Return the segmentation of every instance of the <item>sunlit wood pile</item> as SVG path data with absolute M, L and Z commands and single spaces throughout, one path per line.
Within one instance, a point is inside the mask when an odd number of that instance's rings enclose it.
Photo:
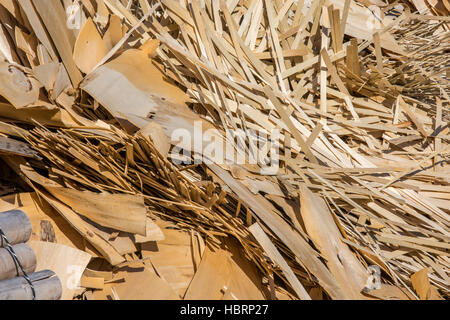
M 450 99 L 450 2 L 444 0 L 0 0 L 0 211 L 21 209 L 30 217 L 39 268 L 54 270 L 61 280 L 63 299 L 114 300 L 139 299 L 302 299 L 448 299 L 450 295 L 450 149 L 449 145 Z M 230 154 L 244 156 L 245 162 L 229 158 Z M 228 161 L 220 161 L 220 149 Z

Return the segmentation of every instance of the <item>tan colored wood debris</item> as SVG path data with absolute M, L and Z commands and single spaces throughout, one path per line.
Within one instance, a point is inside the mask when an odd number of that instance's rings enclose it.
M 54 267 L 61 279 L 69 278 L 66 256 L 80 256 L 70 287 L 63 287 L 65 299 L 448 299 L 450 295 L 449 244 L 450 234 L 449 59 L 449 1 L 219 0 L 100 0 L 62 1 L 0 0 L 0 211 L 22 207 L 33 224 L 32 240 L 43 265 Z M 223 163 L 211 150 L 224 149 L 226 156 L 240 154 L 248 160 Z M 251 158 L 266 147 L 265 159 L 279 158 L 275 170 L 268 170 L 263 157 Z M 182 141 L 183 155 L 172 151 L 181 144 L 179 132 L 192 135 L 193 141 Z M 199 123 L 212 137 L 196 136 Z M 201 154 L 207 162 L 186 163 Z M 241 132 L 240 137 L 229 137 L 230 132 Z

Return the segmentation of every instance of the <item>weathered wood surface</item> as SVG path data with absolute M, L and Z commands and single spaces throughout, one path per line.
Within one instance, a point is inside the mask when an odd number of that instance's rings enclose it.
M 35 300 L 59 300 L 62 293 L 62 289 L 61 282 L 54 272 L 47 270 L 43 270 L 30 274 L 29 276 L 35 291 Z M 15 277 L 7 280 L 0 281 L 0 300 L 32 300 L 33 296 L 31 287 L 24 277 Z
M 0 280 L 8 279 L 14 277 L 18 275 L 22 275 L 22 272 L 9 252 L 6 248 L 0 248 Z M 26 274 L 34 272 L 36 267 L 36 256 L 32 249 L 28 245 L 23 243 L 20 243 L 13 246 L 12 247 L 23 267 Z
M 3 232 L 11 245 L 22 243 L 28 241 L 31 235 L 32 231 L 32 226 L 30 221 L 26 214 L 21 210 L 9 210 L 4 212 L 0 212 L 0 228 Z M 6 247 L 6 242 L 0 239 L 0 247 Z

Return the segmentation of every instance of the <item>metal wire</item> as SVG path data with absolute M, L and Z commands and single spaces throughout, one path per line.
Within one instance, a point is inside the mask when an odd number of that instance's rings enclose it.
M 32 300 L 35 300 L 36 296 L 35 289 L 33 283 L 28 275 L 25 271 L 12 246 L 9 242 L 6 236 L 1 228 L 0 229 L 0 237 L 1 241 L 0 243 L 2 248 L 4 243 L 7 244 L 5 248 L 11 256 L 15 264 L 16 268 L 17 276 L 20 276 L 19 273 L 18 267 L 19 267 L 22 274 L 21 276 L 26 280 L 30 286 L 32 293 Z

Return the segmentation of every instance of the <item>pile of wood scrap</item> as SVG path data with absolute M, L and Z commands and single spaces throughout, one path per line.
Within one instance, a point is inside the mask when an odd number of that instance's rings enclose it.
M 448 1 L 303 0 L 0 0 L 0 155 L 5 179 L 0 181 L 0 211 L 27 207 L 39 250 L 52 270 L 59 269 L 65 299 L 446 299 L 450 297 L 449 253 L 450 225 L 449 69 L 450 55 Z

